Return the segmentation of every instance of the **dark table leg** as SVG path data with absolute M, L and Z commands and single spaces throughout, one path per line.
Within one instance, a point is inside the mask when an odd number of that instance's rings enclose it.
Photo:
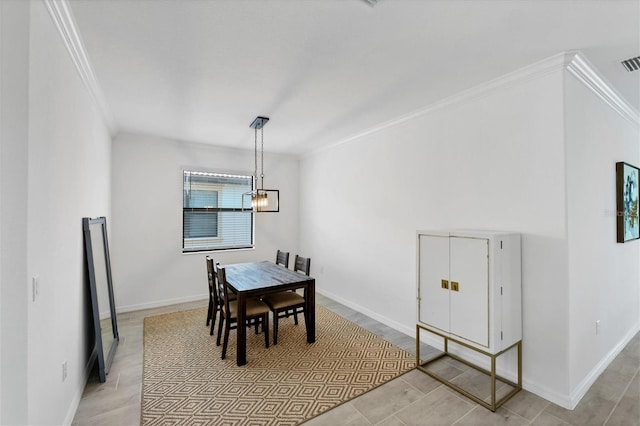
M 244 292 L 237 292 L 237 310 L 238 308 L 237 317 L 237 365 L 241 366 L 246 364 L 246 296 Z
M 315 341 L 316 322 L 315 305 L 315 280 L 311 280 L 307 285 L 305 292 L 305 300 L 306 304 L 305 309 L 305 319 L 307 338 L 307 343 L 314 343 Z

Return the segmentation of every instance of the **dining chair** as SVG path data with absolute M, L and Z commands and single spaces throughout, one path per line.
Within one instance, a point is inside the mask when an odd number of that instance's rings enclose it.
M 214 334 L 217 313 L 222 309 L 222 301 L 219 288 L 217 284 L 217 278 L 215 270 L 216 266 L 220 263 L 214 263 L 212 257 L 206 256 L 207 270 L 209 289 L 209 307 L 207 317 L 207 327 L 211 321 L 210 331 L 210 335 Z M 236 300 L 237 297 L 235 293 L 229 291 L 229 300 Z M 220 321 L 224 320 L 221 316 Z
M 222 333 L 223 321 L 224 318 L 224 336 L 222 353 L 221 358 L 225 360 L 228 343 L 229 333 L 230 329 L 240 326 L 237 322 L 237 300 L 229 300 L 229 290 L 226 275 L 225 268 L 215 266 L 220 297 L 222 302 L 221 315 L 221 320 L 218 326 L 218 333 L 216 343 L 219 347 Z M 258 321 L 262 324 L 262 329 L 265 336 L 265 347 L 269 348 L 269 329 L 268 325 L 269 319 L 269 307 L 257 298 L 253 297 L 246 298 L 246 316 L 247 322 L 244 326 L 256 325 L 256 333 Z M 250 321 L 257 321 L 253 323 Z
M 285 252 L 278 250 L 277 251 L 276 264 L 283 266 L 288 269 L 289 259 L 289 252 Z
M 209 301 L 207 314 L 206 326 L 209 326 L 210 322 L 212 322 L 211 329 L 213 330 L 215 323 L 216 316 L 219 306 L 217 298 L 217 294 L 214 283 L 213 259 L 206 255 L 207 279 L 208 279 Z
M 278 323 L 279 319 L 288 317 L 293 315 L 295 323 L 298 326 L 298 313 L 303 313 L 305 308 L 306 299 L 295 291 L 288 290 L 264 296 L 262 300 L 268 305 L 273 314 L 273 344 L 276 345 L 278 337 Z M 296 255 L 294 266 L 294 271 L 309 276 L 310 270 L 310 258 L 306 258 Z

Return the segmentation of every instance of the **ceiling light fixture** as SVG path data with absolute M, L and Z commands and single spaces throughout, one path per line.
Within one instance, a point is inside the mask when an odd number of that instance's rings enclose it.
M 251 208 L 253 212 L 279 212 L 279 190 L 269 189 L 264 189 L 264 142 L 263 127 L 269 121 L 269 117 L 263 117 L 259 116 L 251 123 L 250 127 L 254 129 L 254 166 L 253 185 L 254 189 L 249 193 L 243 194 L 243 210 L 244 208 L 244 196 L 251 196 Z M 260 186 L 258 189 L 258 152 L 257 148 L 258 138 L 258 130 L 260 130 L 261 150 L 260 156 L 261 160 Z

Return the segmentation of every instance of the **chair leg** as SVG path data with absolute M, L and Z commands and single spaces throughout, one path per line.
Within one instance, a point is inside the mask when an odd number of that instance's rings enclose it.
M 269 314 L 268 312 L 263 315 L 262 320 L 263 331 L 265 336 L 265 347 L 268 348 L 269 346 L 269 324 L 268 326 L 269 318 Z
M 221 359 L 225 359 L 228 343 L 229 334 L 230 326 L 230 322 L 228 319 L 225 323 L 225 331 Z
M 209 325 L 212 315 L 213 304 L 211 300 L 209 301 L 207 317 L 206 326 L 210 326 Z
M 217 335 L 216 344 L 218 346 L 220 346 L 221 337 L 222 333 L 223 322 L 228 322 L 228 320 L 225 321 L 224 315 L 223 314 L 221 309 L 220 313 L 221 313 L 218 327 L 218 331 Z
M 278 334 L 278 311 L 273 311 L 273 329 L 274 327 L 273 334 L 273 344 L 275 345 L 277 344 Z
M 298 325 L 298 312 L 297 308 L 295 308 L 293 309 L 294 315 L 294 321 L 295 325 Z
M 211 319 L 210 335 L 212 336 L 214 332 L 216 320 L 217 312 L 218 312 L 218 308 L 216 307 L 213 311 Z M 221 320 L 222 322 L 222 319 Z

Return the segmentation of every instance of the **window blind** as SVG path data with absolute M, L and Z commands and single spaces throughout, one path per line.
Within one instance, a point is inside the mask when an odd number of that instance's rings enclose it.
M 254 243 L 253 234 L 253 215 L 250 211 L 242 210 L 243 195 L 251 191 L 253 187 L 253 181 L 252 176 L 234 175 L 184 170 L 183 178 L 183 252 L 252 248 Z

